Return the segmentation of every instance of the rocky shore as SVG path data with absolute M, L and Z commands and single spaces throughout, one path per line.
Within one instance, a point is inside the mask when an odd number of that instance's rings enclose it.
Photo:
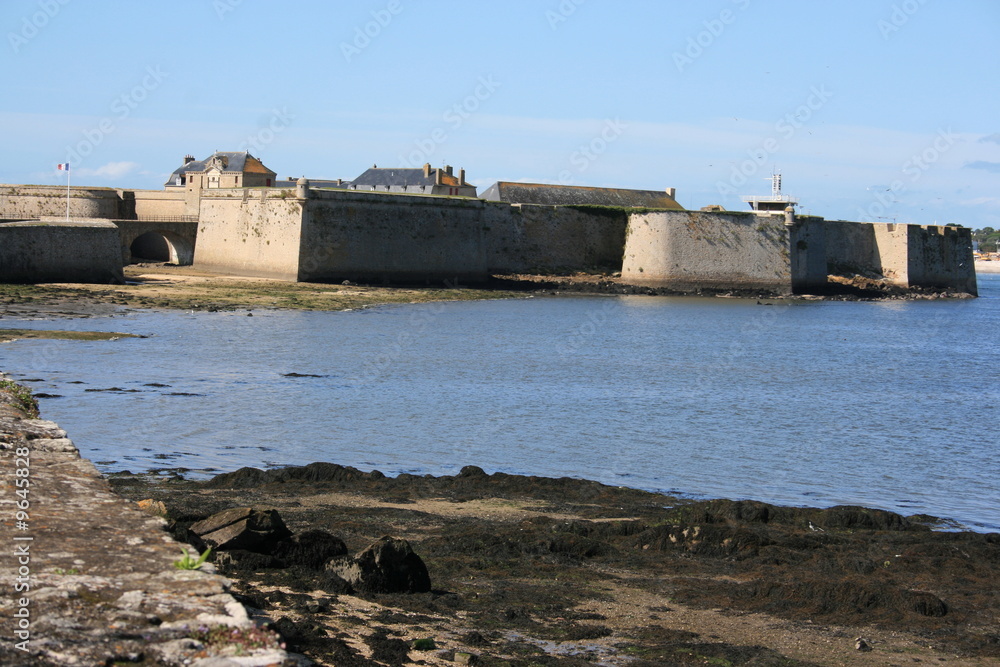
M 125 309 L 173 309 L 203 311 L 273 309 L 318 310 L 348 310 L 381 305 L 463 300 L 521 298 L 534 295 L 580 294 L 675 296 L 692 294 L 671 289 L 629 285 L 620 281 L 620 274 L 582 273 L 567 275 L 512 274 L 493 276 L 487 284 L 472 287 L 455 284 L 439 286 L 380 286 L 376 285 L 300 283 L 214 274 L 190 267 L 161 264 L 136 264 L 125 267 L 126 284 L 113 286 L 89 284 L 0 284 L 0 316 L 27 317 L 82 317 L 110 315 Z M 888 300 L 972 298 L 968 293 L 928 288 L 904 288 L 862 276 L 831 276 L 827 288 L 812 295 L 776 295 L 762 290 L 701 290 L 692 296 L 764 299 Z
M 585 481 L 490 474 L 469 465 L 456 477 L 387 476 L 328 463 L 268 471 L 247 468 L 206 481 L 184 480 L 182 473 L 102 477 L 56 424 L 40 419 L 30 392 L 9 383 L 0 388 L 0 536 L 6 547 L 0 570 L 7 591 L 0 599 L 0 665 L 378 665 L 754 665 L 1000 665 L 1000 535 L 939 531 L 936 519 L 854 507 L 819 509 L 778 507 L 750 501 L 691 501 Z M 350 308 L 438 299 L 490 298 L 548 292 L 630 293 L 611 276 L 505 276 L 485 292 L 456 288 L 437 290 L 276 284 L 189 274 L 190 269 L 134 267 L 134 286 L 0 286 L 0 312 L 48 317 L 102 315 L 120 308 Z M 831 298 L 961 298 L 948 293 L 902 294 L 860 280 Z M 65 335 L 59 331 L 4 330 L 0 339 Z M 208 563 L 198 566 L 194 553 L 210 548 Z M 178 568 L 185 544 L 194 555 Z
M 100 666 L 125 664 L 242 666 L 293 665 L 300 662 L 288 656 L 277 633 L 257 627 L 229 591 L 230 581 L 215 573 L 212 564 L 195 570 L 175 567 L 185 547 L 167 534 L 164 520 L 141 511 L 137 505 L 116 495 L 91 463 L 81 457 L 66 433 L 53 423 L 38 418 L 37 405 L 28 392 L 0 376 L 0 539 L 3 545 L 0 576 L 5 588 L 0 600 L 0 664 L 7 666 Z
M 216 551 L 221 572 L 233 579 L 236 598 L 282 634 L 290 648 L 324 665 L 631 665 L 1000 665 L 1000 594 L 994 585 L 1000 570 L 1000 535 L 933 531 L 934 519 L 855 507 L 820 509 L 778 507 L 750 501 L 694 502 L 586 481 L 489 474 L 470 465 L 457 476 L 389 476 L 326 463 L 268 471 L 246 468 L 198 483 L 175 476 L 114 475 L 109 482 L 119 494 L 136 501 L 154 501 L 167 517 L 173 536 L 198 544 L 214 514 L 244 507 L 281 519 L 279 533 L 253 547 Z M 406 543 L 426 568 L 429 587 L 374 588 L 345 574 L 344 562 L 363 560 L 385 535 Z M 272 519 L 254 528 L 260 538 L 276 525 Z
M 690 501 L 587 481 L 490 474 L 469 465 L 457 476 L 386 475 L 327 463 L 268 471 L 246 468 L 205 481 L 188 481 L 179 474 L 137 475 L 122 473 L 104 479 L 56 425 L 37 418 L 37 404 L 24 389 L 7 381 L 0 392 L 0 466 L 3 482 L 1 537 L 8 546 L 0 568 L 8 592 L 0 598 L 0 663 L 14 665 L 406 665 L 906 665 L 915 663 L 1000 666 L 1000 535 L 935 531 L 936 519 L 855 507 L 789 508 L 748 501 Z M 208 562 L 199 566 L 195 557 L 209 548 Z M 192 557 L 181 558 L 185 542 Z

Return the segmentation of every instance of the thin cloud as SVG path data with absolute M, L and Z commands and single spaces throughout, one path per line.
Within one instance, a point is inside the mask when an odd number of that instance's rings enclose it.
M 996 197 L 980 197 L 961 201 L 959 204 L 963 206 L 985 206 L 1000 209 L 1000 198 Z
M 964 168 L 982 170 L 994 173 L 1000 173 L 1000 162 L 976 161 L 964 165 Z
M 140 165 L 134 162 L 123 161 L 121 162 L 111 162 L 94 169 L 82 168 L 78 170 L 78 175 L 83 176 L 113 179 L 117 179 L 123 177 L 136 170 Z
M 1000 133 L 996 133 L 982 137 L 977 141 L 980 143 L 993 143 L 1000 144 Z

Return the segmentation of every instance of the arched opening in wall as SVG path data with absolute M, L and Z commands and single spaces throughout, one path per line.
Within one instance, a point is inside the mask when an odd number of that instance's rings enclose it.
M 129 247 L 131 258 L 131 263 L 148 262 L 163 262 L 181 265 L 190 265 L 193 261 L 193 247 L 185 240 L 173 234 L 157 232 L 147 232 L 136 238 Z

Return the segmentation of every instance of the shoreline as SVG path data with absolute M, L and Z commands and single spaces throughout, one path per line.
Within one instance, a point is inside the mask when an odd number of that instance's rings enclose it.
M 977 275 L 982 274 L 996 274 L 1000 273 L 1000 261 L 989 261 L 975 260 L 975 268 Z
M 234 276 L 203 271 L 193 267 L 161 264 L 136 264 L 125 267 L 126 285 L 110 285 L 67 283 L 35 284 L 0 284 L 0 317 L 84 317 L 112 315 L 128 309 L 207 311 L 262 310 L 350 310 L 382 305 L 468 300 L 526 298 L 537 295 L 618 295 L 710 297 L 785 301 L 790 300 L 871 301 L 975 298 L 966 293 L 924 288 L 902 288 L 859 276 L 831 278 L 828 288 L 812 294 L 776 294 L 760 289 L 706 289 L 687 292 L 674 289 L 622 284 L 616 274 L 582 273 L 567 275 L 514 274 L 493 276 L 487 284 L 474 286 L 450 285 L 410 285 L 378 286 L 345 282 L 338 284 L 292 282 L 273 279 Z
M 935 532 L 924 524 L 929 519 L 846 505 L 826 509 L 782 507 L 754 501 L 690 500 L 585 480 L 486 473 L 472 465 L 451 476 L 401 474 L 393 477 L 328 463 L 268 470 L 245 468 L 201 481 L 124 474 L 102 476 L 84 459 L 90 486 L 75 485 L 80 502 L 91 502 L 89 487 L 100 483 L 130 503 L 130 517 L 141 508 L 164 519 L 173 539 L 204 549 L 188 530 L 196 522 L 238 507 L 277 512 L 299 546 L 306 540 L 344 544 L 349 553 L 360 552 L 386 534 L 408 543 L 426 566 L 431 583 L 429 592 L 387 593 L 354 588 L 329 572 L 313 550 L 269 551 L 270 547 L 216 551 L 211 566 L 232 583 L 214 590 L 241 604 L 243 617 L 228 605 L 225 613 L 250 620 L 280 634 L 288 648 L 322 665 L 449 665 L 468 660 L 485 667 L 595 664 L 636 667 L 695 664 L 888 667 L 902 660 L 943 661 L 957 667 L 1000 666 L 1000 630 L 993 615 L 992 583 L 1000 576 L 1000 534 Z M 34 567 L 47 572 L 42 590 L 78 587 L 94 578 L 92 552 L 107 558 L 108 548 L 75 522 L 113 523 L 112 504 L 98 504 L 74 520 L 42 523 L 38 540 L 65 543 L 56 570 L 43 553 L 34 558 Z M 36 627 L 57 641 L 68 641 L 45 614 L 71 614 L 77 623 L 99 627 L 84 650 L 100 652 L 104 636 L 118 636 L 100 622 L 110 614 L 94 595 L 51 609 L 50 596 L 36 602 Z M 152 604 L 168 558 L 145 574 L 134 573 L 128 581 Z M 33 496 L 35 513 L 58 515 L 69 498 Z M 148 524 L 135 538 L 155 542 L 156 522 Z M 193 597 L 183 613 L 193 615 L 210 601 Z M 111 599 L 132 599 L 128 590 L 110 588 Z M 58 465 L 45 487 L 60 487 Z M 197 577 L 179 585 L 201 590 Z M 871 651 L 858 651 L 858 637 Z
M 161 503 L 175 537 L 183 539 L 193 523 L 236 506 L 275 510 L 294 535 L 325 533 L 344 541 L 352 554 L 386 534 L 407 541 L 429 570 L 431 592 L 406 594 L 349 590 L 296 560 L 254 552 L 223 557 L 221 573 L 235 581 L 236 597 L 290 633 L 290 648 L 324 664 L 336 664 L 394 637 L 401 652 L 416 639 L 433 638 L 439 654 L 419 654 L 426 665 L 450 664 L 457 653 L 471 653 L 485 665 L 581 664 L 633 665 L 744 664 L 826 665 L 898 665 L 900 660 L 945 660 L 952 665 L 1000 665 L 1000 653 L 990 636 L 991 593 L 977 590 L 1000 571 L 1000 534 L 938 532 L 895 513 L 848 506 L 823 509 L 782 507 L 754 501 L 690 500 L 576 479 L 490 474 L 470 465 L 450 477 L 406 474 L 392 477 L 325 462 L 265 471 L 248 467 L 198 483 L 172 477 L 151 481 L 138 474 L 109 477 L 115 491 L 132 500 Z M 876 648 L 862 653 L 854 647 L 858 636 Z M 969 629 L 976 617 L 985 634 Z M 948 556 L 957 547 L 967 556 Z

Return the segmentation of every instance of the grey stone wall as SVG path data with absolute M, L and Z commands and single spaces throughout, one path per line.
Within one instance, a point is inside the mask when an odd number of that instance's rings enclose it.
M 515 205 L 487 201 L 484 211 L 484 223 L 488 267 L 492 273 L 564 273 L 577 271 L 614 272 L 621 270 L 628 214 L 625 209 L 611 207 Z
M 970 229 L 940 226 L 924 226 L 908 225 L 908 284 L 912 286 L 958 289 L 973 294 L 977 294 L 977 285 Z
M 303 202 L 295 197 L 293 190 L 278 190 L 262 188 L 203 191 L 194 260 L 195 265 L 208 270 L 241 275 L 267 277 L 297 281 L 303 225 Z
M 124 281 L 118 227 L 109 222 L 68 223 L 62 222 L 40 223 L 15 222 L 0 224 L 0 282 L 17 282 L 32 283 L 47 282 L 114 283 L 119 284 Z
M 633 215 L 629 221 L 622 272 L 622 282 L 691 291 L 706 289 L 740 289 L 763 290 L 784 294 L 793 292 L 792 266 L 789 249 L 789 231 L 783 217 L 736 213 L 714 213 L 690 211 L 666 211 Z
M 67 192 L 65 187 L 26 185 L 0 185 L 0 218 L 26 220 L 38 219 L 45 216 L 60 217 L 66 218 Z M 91 188 L 71 187 L 69 192 L 70 218 L 103 218 L 108 219 L 122 217 L 121 198 L 116 190 L 108 188 Z
M 484 281 L 488 277 L 483 226 L 483 201 L 475 200 L 339 191 L 313 191 L 305 206 L 297 279 L 304 281 L 329 281 L 352 280 L 367 282 L 420 283 L 448 281 L 456 283 Z

